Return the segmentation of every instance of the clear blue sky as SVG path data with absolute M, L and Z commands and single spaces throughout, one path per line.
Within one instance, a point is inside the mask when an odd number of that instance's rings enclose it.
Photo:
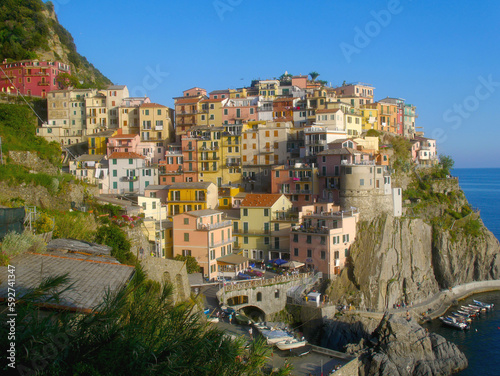
M 72 33 L 79 52 L 115 83 L 127 85 L 132 94 L 150 96 L 152 101 L 173 107 L 173 97 L 182 95 L 183 90 L 196 86 L 211 90 L 247 86 L 252 79 L 277 77 L 286 71 L 295 74 L 317 71 L 320 79 L 339 85 L 344 81 L 351 82 L 360 81 L 375 85 L 375 100 L 388 96 L 403 98 L 416 105 L 419 116 L 417 126 L 423 127 L 427 137 L 438 138 L 439 154 L 450 154 L 456 162 L 455 167 L 500 167 L 499 139 L 500 135 L 500 2 L 493 0 L 477 2 L 465 1 L 394 0 L 388 1 L 318 0 L 302 1 L 220 0 L 161 1 L 53 0 L 60 23 Z

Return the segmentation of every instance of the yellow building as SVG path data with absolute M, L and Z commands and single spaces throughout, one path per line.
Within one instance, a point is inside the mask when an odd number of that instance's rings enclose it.
M 358 110 L 356 110 L 352 109 L 350 113 L 346 113 L 345 116 L 345 128 L 348 136 L 357 136 L 361 135 L 362 131 L 362 117 Z
M 141 228 L 143 233 L 148 239 L 151 246 L 151 250 L 144 250 L 144 252 L 151 252 L 156 257 L 172 259 L 173 257 L 173 226 L 171 221 L 165 220 L 161 221 L 150 218 L 146 218 L 143 223 Z
M 240 210 L 240 220 L 234 224 L 234 233 L 238 234 L 238 246 L 243 255 L 257 261 L 262 261 L 277 258 L 289 259 L 290 245 L 289 234 L 291 223 L 285 220 L 280 220 L 280 218 L 289 218 L 285 214 L 290 213 L 292 209 L 292 202 L 283 194 L 252 194 L 248 193 L 241 203 Z
M 378 109 L 374 108 L 361 108 L 362 120 L 362 129 L 364 130 L 368 130 L 372 129 L 379 130 L 378 115 Z
M 222 141 L 222 164 L 221 185 L 241 185 L 242 181 L 241 156 L 241 135 L 235 134 L 228 132 L 223 132 L 221 137 Z
M 197 116 L 197 125 L 204 126 L 216 127 L 220 127 L 223 123 L 222 116 L 222 109 L 224 105 L 229 100 L 226 98 L 211 98 L 209 99 L 205 99 L 201 101 L 201 112 Z
M 227 186 L 225 187 L 219 188 L 219 209 L 232 209 L 240 206 L 236 204 L 237 200 L 241 200 L 243 190 L 241 187 Z
M 186 212 L 195 210 L 214 209 L 218 206 L 218 190 L 215 184 L 208 182 L 186 182 L 184 183 L 174 183 L 168 186 L 168 197 L 167 201 L 168 211 L 168 215 L 172 216 Z
M 166 141 L 168 142 L 173 141 L 174 132 L 171 117 L 171 111 L 168 107 L 154 103 L 143 103 L 139 108 L 139 118 L 141 141 Z
M 116 136 L 118 132 L 115 130 L 108 130 L 96 133 L 95 133 L 88 136 L 88 154 L 93 155 L 100 155 L 98 154 L 107 155 L 107 144 L 108 138 Z

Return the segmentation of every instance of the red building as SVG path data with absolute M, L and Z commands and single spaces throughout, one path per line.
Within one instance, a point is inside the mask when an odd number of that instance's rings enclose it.
M 63 88 L 56 82 L 57 76 L 61 73 L 66 73 L 71 74 L 71 69 L 70 65 L 59 62 L 28 60 L 11 62 L 4 61 L 0 66 L 0 92 L 4 93 L 17 94 L 19 92 L 24 95 L 45 98 L 48 92 Z

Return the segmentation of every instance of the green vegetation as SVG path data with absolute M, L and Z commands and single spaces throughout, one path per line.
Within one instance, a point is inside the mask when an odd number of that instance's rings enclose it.
M 16 352 L 16 364 L 21 374 L 54 375 L 88 375 L 97 376 L 120 375 L 218 375 L 222 376 L 255 375 L 290 375 L 291 367 L 287 366 L 274 373 L 266 365 L 270 355 L 270 348 L 258 340 L 245 345 L 242 339 L 233 339 L 217 328 L 204 321 L 196 311 L 194 302 L 173 303 L 171 285 L 160 286 L 147 280 L 145 275 L 139 268 L 129 285 L 117 292 L 106 296 L 104 302 L 87 315 L 77 315 L 67 312 L 48 311 L 41 315 L 35 303 L 43 300 L 49 304 L 58 301 L 70 282 L 66 275 L 46 279 L 38 287 L 19 297 L 16 303 L 16 348 L 24 350 Z M 7 317 L 8 307 L 6 301 L 0 303 L 0 346 L 5 349 L 9 348 L 8 332 L 9 328 Z M 0 368 L 3 373 L 9 371 L 6 361 Z
M 11 232 L 7 233 L 2 242 L 0 248 L 1 249 L 0 256 L 0 265 L 6 266 L 11 258 L 17 255 L 27 252 L 42 252 L 46 250 L 46 245 L 42 238 L 32 234 L 30 231 L 26 230 L 21 234 Z
M 130 242 L 127 238 L 127 234 L 117 226 L 112 224 L 109 225 L 104 225 L 98 228 L 96 234 L 95 238 L 95 242 L 107 245 L 112 248 L 111 255 L 117 259 L 121 263 L 129 265 L 135 265 L 137 261 L 136 257 L 130 252 L 131 246 Z
M 380 134 L 377 130 L 373 129 L 371 129 L 367 131 L 366 136 L 371 137 L 379 137 L 380 135 Z
M 178 261 L 180 261 L 185 262 L 187 271 L 188 274 L 197 273 L 201 270 L 199 265 L 197 262 L 195 257 L 191 256 L 176 255 L 174 259 Z
M 309 75 L 311 77 L 312 81 L 316 81 L 315 80 L 320 74 L 318 72 L 314 71 L 312 72 L 310 72 Z
M 5 158 L 9 151 L 14 150 L 31 151 L 36 152 L 40 158 L 48 161 L 56 166 L 60 166 L 61 162 L 61 150 L 60 145 L 56 142 L 47 142 L 44 138 L 36 136 L 37 124 L 37 120 L 33 113 L 28 106 L 20 105 L 0 104 L 0 135 L 2 138 L 2 150 Z
M 77 53 L 73 38 L 69 32 L 54 19 L 47 16 L 44 12 L 54 13 L 54 6 L 50 1 L 44 4 L 42 0 L 1 0 L 0 5 L 0 61 L 7 59 L 11 60 L 36 59 L 39 53 L 50 51 L 49 41 L 53 32 L 59 39 L 62 46 L 67 52 L 68 61 L 63 62 L 71 64 L 78 81 L 83 81 L 83 87 L 103 87 L 110 84 L 110 81 L 82 56 Z M 62 58 L 54 52 L 54 56 L 58 59 Z
M 390 142 L 392 146 L 394 154 L 392 158 L 391 157 L 392 166 L 396 173 L 402 172 L 406 172 L 410 171 L 411 167 L 411 143 L 406 139 L 402 137 L 394 136 L 390 138 Z
M 92 242 L 94 241 L 97 227 L 93 215 L 89 213 L 85 213 L 76 211 L 72 212 L 62 212 L 54 211 L 48 213 L 55 217 L 55 228 L 53 234 L 54 238 L 68 238 Z

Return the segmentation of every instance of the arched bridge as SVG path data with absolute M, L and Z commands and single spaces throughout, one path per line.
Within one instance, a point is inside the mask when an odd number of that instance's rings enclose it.
M 280 312 L 285 308 L 287 302 L 287 298 L 296 299 L 305 290 L 310 287 L 321 278 L 321 274 L 305 273 L 287 276 L 278 276 L 271 279 L 265 279 L 253 280 L 233 284 L 227 283 L 216 293 L 220 304 L 228 306 L 238 310 L 248 307 L 256 307 L 264 313 L 266 318 L 270 315 Z

